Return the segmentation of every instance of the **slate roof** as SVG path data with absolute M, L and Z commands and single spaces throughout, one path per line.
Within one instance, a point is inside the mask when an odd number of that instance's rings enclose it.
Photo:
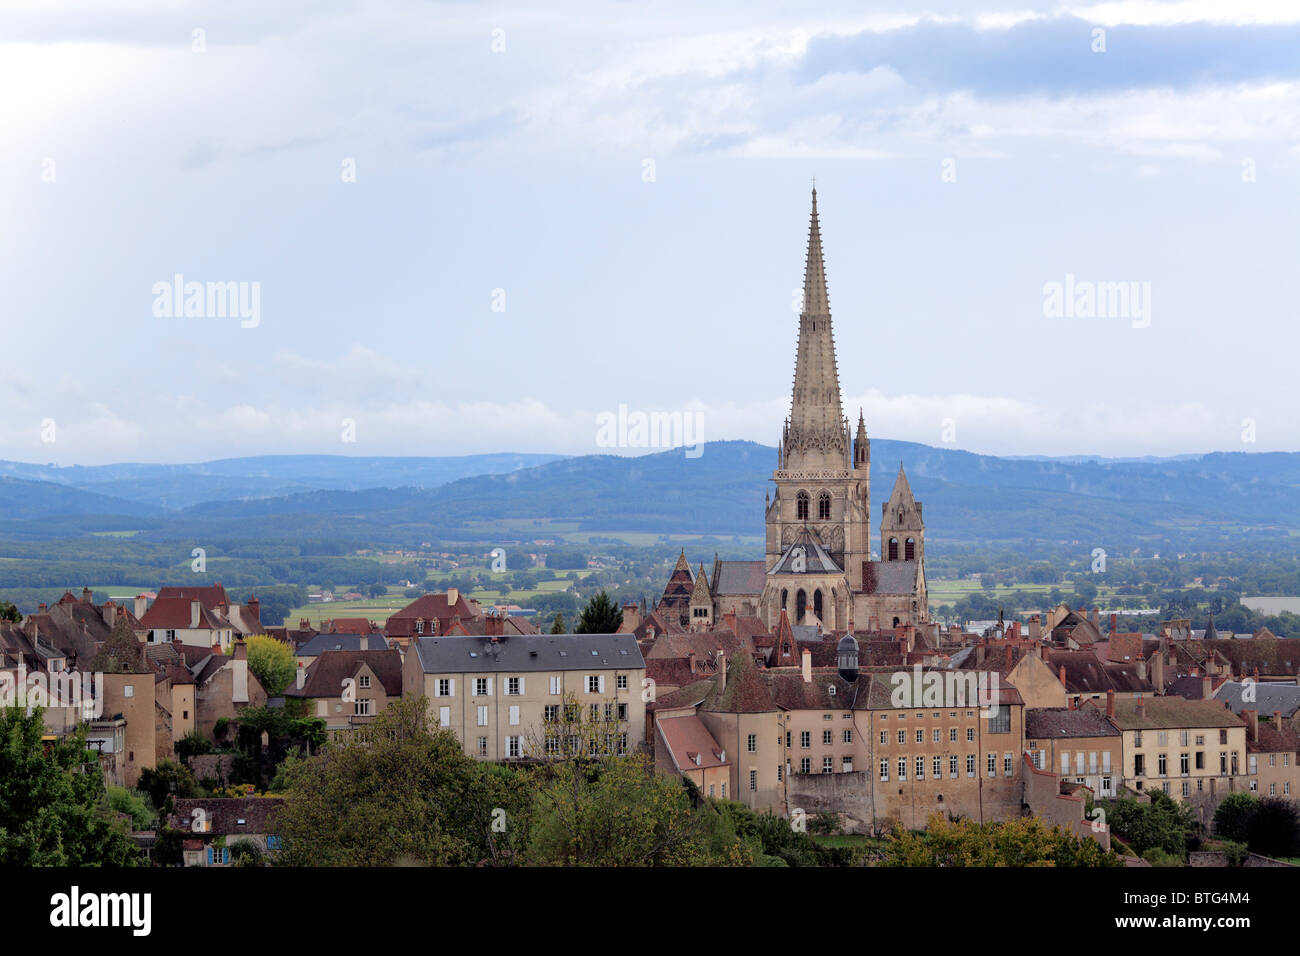
M 801 671 L 763 672 L 770 685 L 772 697 L 777 706 L 787 710 L 866 710 L 872 674 L 860 673 L 856 682 L 851 684 L 843 680 L 835 667 L 813 667 L 811 682 L 804 682 Z
M 303 688 L 297 688 L 296 681 L 283 691 L 285 697 L 337 697 L 341 695 L 345 679 L 355 676 L 363 664 L 371 669 L 389 697 L 400 697 L 402 693 L 402 655 L 397 649 L 325 651 L 307 668 Z
M 412 643 L 421 669 L 425 674 L 502 672 L 515 673 L 558 671 L 630 670 L 645 668 L 645 663 L 634 635 L 626 633 L 612 634 L 521 635 L 506 637 L 493 645 L 490 641 L 463 637 L 436 637 L 416 638 Z
M 1246 685 L 1242 682 L 1228 681 L 1218 688 L 1214 695 L 1216 700 L 1226 702 L 1233 712 L 1238 714 L 1244 709 L 1255 709 L 1262 715 L 1267 715 L 1279 710 L 1284 718 L 1294 717 L 1300 708 L 1300 686 L 1295 684 L 1266 682 L 1255 682 L 1252 686 L 1255 702 L 1245 702 L 1241 699 Z
M 761 594 L 765 586 L 766 569 L 764 560 L 748 561 L 719 561 L 716 565 L 716 578 L 713 589 L 714 595 L 738 595 Z
M 323 633 L 317 635 L 297 650 L 295 656 L 306 657 L 318 656 L 328 651 L 360 651 L 362 637 L 367 638 L 367 650 L 385 650 L 390 646 L 382 634 L 345 634 Z
M 706 678 L 686 684 L 666 695 L 656 695 L 655 700 L 647 703 L 647 710 L 664 710 L 685 707 L 693 707 L 703 702 L 714 689 L 715 682 L 714 678 Z
M 1295 730 L 1287 726 L 1277 727 L 1270 721 L 1260 721 L 1258 725 L 1259 740 L 1253 740 L 1248 731 L 1247 736 L 1247 752 L 1269 753 L 1288 752 L 1294 753 L 1300 750 L 1300 737 Z
M 1088 706 L 1072 710 L 1065 708 L 1030 708 L 1025 711 L 1025 739 L 1050 739 L 1096 737 L 1119 737 L 1121 733 L 1098 708 Z
M 767 572 L 768 575 L 803 574 L 842 574 L 842 570 L 817 540 L 807 527 L 802 527 L 793 542 L 787 547 L 772 569 Z M 801 549 L 804 560 L 802 571 L 795 570 L 796 549 Z
M 865 590 L 869 593 L 892 594 L 912 594 L 915 590 L 918 567 L 918 562 L 914 560 L 904 561 L 872 561 L 866 562 L 870 567 L 867 571 L 867 578 L 864 582 L 870 581 L 874 586 Z

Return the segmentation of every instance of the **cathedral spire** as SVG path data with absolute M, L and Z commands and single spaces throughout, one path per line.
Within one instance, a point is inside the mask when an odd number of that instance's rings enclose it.
M 847 425 L 843 416 L 815 190 L 814 186 L 809 233 L 791 410 L 785 437 L 784 469 L 791 470 L 847 468 L 849 454 Z

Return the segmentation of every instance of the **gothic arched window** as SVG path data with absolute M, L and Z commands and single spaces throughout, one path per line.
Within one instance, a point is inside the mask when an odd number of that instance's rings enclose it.
M 818 506 L 818 518 L 824 520 L 831 518 L 831 497 L 828 492 L 824 491 L 819 495 Z
M 823 604 L 822 591 L 819 589 L 814 592 L 813 601 L 813 606 L 814 614 L 820 622 L 823 616 Z
M 904 550 L 905 560 L 911 561 L 915 559 L 915 541 L 912 537 L 906 538 Z
M 803 589 L 799 589 L 796 594 L 796 614 L 795 623 L 802 623 L 804 614 L 807 607 L 807 597 L 806 593 Z
M 898 542 L 896 538 L 890 538 L 888 544 L 887 560 L 898 560 Z
M 796 502 L 797 520 L 807 520 L 809 516 L 810 497 L 806 491 L 801 491 L 797 493 Z

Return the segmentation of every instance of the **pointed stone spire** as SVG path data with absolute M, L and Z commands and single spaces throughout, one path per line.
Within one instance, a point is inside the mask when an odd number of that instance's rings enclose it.
M 860 408 L 860 415 L 854 442 L 854 470 L 869 470 L 870 460 L 870 443 L 866 432 L 864 414 Z
M 914 502 L 914 498 L 902 463 L 900 461 L 900 466 L 893 490 L 891 494 L 890 503 L 896 503 L 895 498 L 900 502 L 907 503 Z
M 674 574 L 680 571 L 685 571 L 689 573 L 689 564 L 686 560 L 683 547 L 673 571 Z
M 711 604 L 711 594 L 709 588 L 708 578 L 706 574 L 702 562 L 697 573 L 695 580 L 691 597 L 691 604 Z
M 784 437 L 783 468 L 792 471 L 847 468 L 848 437 L 843 415 L 818 216 L 814 187 L 805 274 L 803 305 L 800 321 L 791 411 Z

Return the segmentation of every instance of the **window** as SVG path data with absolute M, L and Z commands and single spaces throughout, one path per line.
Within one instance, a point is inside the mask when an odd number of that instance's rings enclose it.
M 1219 734 L 1220 739 L 1219 741 L 1221 745 L 1226 745 L 1228 742 L 1228 731 L 1225 729 L 1220 729 Z
M 424 632 L 424 623 L 422 619 L 417 621 L 415 627 L 417 635 L 422 635 Z
M 599 675 L 588 675 L 586 678 L 586 688 L 588 693 L 597 693 L 601 692 L 603 681 Z
M 757 792 L 757 771 L 751 769 L 749 772 L 749 787 L 751 792 Z
M 879 742 L 881 746 L 887 745 L 888 740 L 888 736 L 887 732 L 883 730 L 879 732 Z
M 550 723 L 558 721 L 558 713 L 559 709 L 558 705 L 545 705 L 543 718 L 545 722 Z M 487 708 L 481 708 L 483 711 Z
M 507 678 L 506 690 L 507 696 L 519 696 L 522 692 L 522 678 L 516 677 Z
M 599 722 L 601 710 L 599 704 L 592 704 L 589 708 L 589 718 L 592 723 Z
M 747 752 L 752 753 L 756 753 L 757 743 L 757 736 L 754 734 L 749 734 L 747 738 Z
M 924 756 L 917 756 L 915 759 L 915 779 L 920 780 L 925 779 L 925 760 Z
M 473 696 L 489 696 L 489 678 L 475 678 L 474 685 Z
M 614 706 L 611 702 L 604 705 L 604 719 L 607 723 L 613 721 L 614 717 Z
M 938 779 L 942 777 L 942 756 L 934 756 L 932 759 L 932 774 L 933 778 Z
M 800 774 L 809 774 L 811 771 L 811 763 L 810 758 L 806 757 L 800 759 Z
M 954 755 L 949 757 L 949 778 L 957 778 L 959 770 L 958 765 L 958 757 Z
M 371 685 L 371 680 L 370 675 L 362 674 L 364 675 L 359 675 L 358 682 L 359 689 L 369 689 Z
M 800 736 L 800 747 L 806 749 L 811 746 L 811 735 L 809 731 L 801 731 Z
M 833 731 L 829 730 L 825 730 L 822 735 L 823 745 L 830 746 L 833 742 Z
M 887 758 L 879 760 L 879 779 L 882 781 L 889 781 L 889 761 Z
M 521 755 L 521 737 L 517 736 L 506 736 L 506 757 L 517 758 Z
M 1162 731 L 1157 733 L 1157 746 L 1163 747 L 1168 745 L 1168 731 Z
M 1180 772 L 1182 776 L 1187 776 L 1190 772 L 1190 756 L 1187 752 L 1180 754 Z
M 1182 797 L 1186 798 L 1190 796 L 1190 781 L 1183 781 L 1181 784 L 1181 793 Z
M 907 757 L 900 757 L 897 762 L 898 778 L 902 782 L 907 779 Z
M 1270 783 L 1269 796 L 1277 796 L 1277 783 Z M 1184 784 L 1185 788 L 1188 785 Z
M 1182 730 L 1180 733 L 1180 745 L 1185 747 L 1189 745 L 1190 732 L 1187 730 Z
M 628 690 L 628 675 L 621 674 L 616 676 L 616 689 L 621 690 Z
M 966 738 L 967 742 L 974 742 L 974 728 L 969 726 L 966 730 Z
M 1006 752 L 1003 759 L 1004 776 L 1009 777 L 1013 775 L 1014 762 L 1012 753 Z
M 842 742 L 845 744 L 852 744 L 853 740 L 853 732 L 850 728 L 842 731 Z
M 621 721 L 626 721 L 628 718 L 628 703 L 618 703 L 616 709 L 617 719 Z
M 128 684 L 124 686 L 124 698 L 133 698 L 134 694 L 134 688 L 132 684 Z
M 724 800 L 726 798 L 727 790 L 727 783 L 724 781 L 721 785 L 721 796 Z
M 1136 754 L 1134 757 L 1135 776 L 1145 776 L 1145 758 L 1143 754 Z
M 968 778 L 976 776 L 976 758 L 974 754 L 969 754 L 966 758 L 966 775 Z
M 936 743 L 940 743 L 940 736 L 941 732 L 939 728 L 935 727 L 932 732 L 932 742 Z
M 488 738 L 485 736 L 478 736 L 478 756 L 487 756 L 488 750 Z
M 1107 795 L 1111 793 L 1113 788 L 1112 781 L 1112 777 L 1108 776 L 1103 776 L 1102 781 L 1102 794 Z
M 809 505 L 810 499 L 807 491 L 799 491 L 796 497 L 796 516 L 797 520 L 807 520 L 809 516 Z
M 435 696 L 440 697 L 448 697 L 453 696 L 453 679 L 441 678 L 437 680 L 435 688 Z
M 777 776 L 778 782 L 782 782 L 784 779 L 783 773 L 783 769 L 782 765 L 778 764 L 777 771 Z
M 921 728 L 915 731 L 915 742 L 918 744 L 922 744 L 924 741 L 924 732 Z
M 847 756 L 842 758 L 842 772 L 848 773 L 853 771 L 853 758 Z
M 1011 716 L 1009 707 L 1003 707 L 999 706 L 996 711 L 988 719 L 987 733 L 996 734 L 1010 733 L 1011 729 Z
M 369 699 L 354 700 L 354 716 L 372 716 L 372 707 L 373 701 Z
M 822 770 L 823 774 L 828 774 L 833 773 L 833 757 L 829 756 L 823 757 L 823 766 Z
M 906 743 L 906 731 L 900 729 L 897 733 L 897 738 L 898 744 L 902 745 Z
M 949 742 L 953 743 L 957 742 L 958 736 L 958 729 L 954 727 L 949 729 Z
M 822 520 L 829 519 L 831 515 L 831 499 L 830 494 L 824 491 L 819 495 L 818 504 L 818 518 Z
M 557 695 L 561 694 L 562 678 L 558 676 L 551 676 L 549 680 L 551 695 Z
M 990 778 L 996 776 L 996 754 L 992 753 L 986 754 L 987 774 Z

